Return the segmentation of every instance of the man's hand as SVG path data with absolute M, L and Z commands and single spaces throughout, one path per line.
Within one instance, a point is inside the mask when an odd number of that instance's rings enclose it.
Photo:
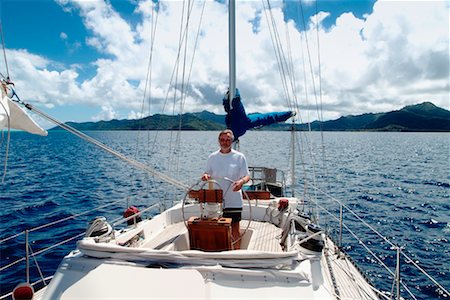
M 232 187 L 234 192 L 236 192 L 240 190 L 244 184 L 245 183 L 243 179 L 241 179 L 239 180 L 234 182 Z

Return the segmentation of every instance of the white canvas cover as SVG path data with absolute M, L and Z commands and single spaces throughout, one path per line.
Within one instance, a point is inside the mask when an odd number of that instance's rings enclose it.
M 40 127 L 21 107 L 10 99 L 7 95 L 5 91 L 3 85 L 1 89 L 0 108 L 0 130 L 9 127 L 15 129 L 23 130 L 33 134 L 44 136 L 48 135 L 47 131 Z

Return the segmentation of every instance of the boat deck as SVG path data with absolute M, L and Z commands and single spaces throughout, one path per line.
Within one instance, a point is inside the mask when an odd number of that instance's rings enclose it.
M 252 230 L 252 235 L 248 244 L 247 250 L 252 250 L 274 252 L 281 252 L 283 251 L 279 242 L 282 234 L 282 230 L 271 223 L 265 222 L 252 221 L 249 226 L 249 230 Z M 241 233 L 248 225 L 248 221 L 241 221 L 240 223 Z
M 327 281 L 329 282 L 330 286 L 334 287 L 334 294 L 338 296 L 342 299 L 378 299 L 377 293 L 375 291 L 367 282 L 356 267 L 346 258 L 344 253 L 338 254 L 334 251 L 335 246 L 331 240 L 327 239 L 326 246 L 324 250 L 324 254 L 321 258 L 321 265 L 328 267 L 329 272 L 323 272 Z
M 279 242 L 281 236 L 282 230 L 274 225 L 267 222 L 251 221 L 249 225 L 248 220 L 242 220 L 240 223 L 241 234 L 246 234 L 242 237 L 241 248 L 242 249 L 271 252 L 281 252 L 283 251 Z M 180 251 L 189 249 L 189 242 L 188 231 L 183 221 L 166 227 L 161 232 L 140 247 L 158 250 L 176 250 Z
M 149 248 L 159 250 L 176 250 L 177 241 L 180 242 L 184 240 L 188 241 L 188 231 L 183 221 L 175 224 L 170 225 L 164 228 L 164 230 L 144 244 L 140 247 Z
M 142 291 L 138 289 L 123 289 L 123 286 L 144 286 L 151 284 L 152 298 L 171 299 L 183 298 L 188 299 L 268 299 L 291 298 L 295 295 L 302 299 L 378 299 L 374 290 L 364 279 L 347 257 L 335 253 L 336 248 L 332 241 L 327 239 L 322 253 L 315 253 L 303 248 L 284 253 L 281 246 L 282 229 L 273 223 L 264 221 L 267 215 L 267 207 L 258 207 L 253 208 L 253 216 L 261 221 L 242 220 L 239 225 L 242 236 L 240 250 L 232 251 L 206 252 L 195 250 L 190 252 L 189 231 L 176 208 L 150 220 L 146 220 L 108 242 L 98 243 L 93 239 L 84 239 L 78 243 L 79 252 L 73 252 L 66 257 L 55 275 L 56 280 L 47 287 L 47 294 L 39 300 L 62 299 L 102 298 L 142 299 Z M 177 289 L 170 288 L 170 282 L 181 282 Z M 95 290 L 87 292 L 92 282 L 98 283 Z M 64 285 L 58 282 L 64 280 Z

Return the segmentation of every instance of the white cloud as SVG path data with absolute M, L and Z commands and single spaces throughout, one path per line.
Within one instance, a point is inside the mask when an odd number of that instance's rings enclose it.
M 145 117 L 145 114 L 140 112 L 136 112 L 133 110 L 128 113 L 127 119 L 139 119 Z
M 227 30 L 227 10 L 224 5 L 213 1 L 207 1 L 192 71 L 189 73 L 202 3 L 197 3 L 190 18 L 188 54 L 181 53 L 180 62 L 185 59 L 185 67 L 180 63 L 178 69 L 174 69 L 178 46 L 183 1 L 169 1 L 160 3 L 157 27 L 151 18 L 154 14 L 150 8 L 151 0 L 139 2 L 134 15 L 143 19 L 136 26 L 129 23 L 105 1 L 78 1 L 60 0 L 64 10 L 80 14 L 89 33 L 85 42 L 103 55 L 92 63 L 96 69 L 95 75 L 81 82 L 78 75 L 79 67 L 62 69 L 54 62 L 24 50 L 13 50 L 8 56 L 14 66 L 16 85 L 26 98 L 46 105 L 85 104 L 101 108 L 101 112 L 91 119 L 132 118 L 139 117 L 142 105 L 151 95 L 150 111 L 172 113 L 172 107 L 179 108 L 179 102 L 173 103 L 174 94 L 180 95 L 180 78 L 177 91 L 167 89 L 173 73 L 190 78 L 191 87 L 186 89 L 189 93 L 184 106 L 185 111 L 200 111 L 205 109 L 222 114 L 221 99 L 228 85 Z M 445 1 L 378 1 L 366 19 L 359 19 L 350 13 L 341 14 L 332 28 L 320 28 L 319 32 L 324 118 L 329 119 L 342 115 L 386 111 L 425 101 L 431 101 L 444 108 L 449 108 L 449 39 L 448 8 Z M 255 1 L 237 2 L 237 64 L 238 84 L 248 112 L 288 109 L 283 97 L 282 86 L 265 15 Z M 319 83 L 312 84 L 310 70 L 316 80 L 318 75 L 317 34 L 313 23 L 306 35 L 311 58 L 307 56 L 305 35 L 296 31 L 292 22 L 283 25 L 284 17 L 279 6 L 272 10 L 283 44 L 285 32 L 289 29 L 298 96 L 303 114 L 320 99 L 313 96 L 314 89 L 319 92 Z M 156 34 L 151 67 L 151 94 L 145 86 L 152 32 L 156 27 Z M 303 119 L 314 119 L 317 114 L 310 110 L 310 116 L 302 115 Z M 328 16 L 330 12 L 320 12 L 319 23 Z M 128 111 L 128 115 L 120 115 L 118 111 Z M 311 17 L 310 22 L 315 22 L 317 18 Z M 308 64 L 311 59 L 313 65 L 311 69 Z
M 107 105 L 102 105 L 101 108 L 101 112 L 96 115 L 97 116 L 92 117 L 92 121 L 97 121 L 104 120 L 106 121 L 111 120 L 117 118 L 117 115 L 115 111 L 111 106 Z
M 78 74 L 74 71 L 70 69 L 58 71 L 58 65 L 47 59 L 41 56 L 32 54 L 25 50 L 8 50 L 7 55 L 11 68 L 14 72 L 13 80 L 17 91 L 22 100 L 35 102 L 51 107 L 69 102 L 77 103 L 77 99 L 82 98 L 83 94 L 76 82 Z
M 424 101 L 431 101 L 444 108 L 449 108 L 449 44 L 448 9 L 445 2 L 431 1 L 378 1 L 374 7 L 373 13 L 364 20 L 360 20 L 349 14 L 344 14 L 337 19 L 336 26 L 327 31 L 321 31 L 322 69 L 324 92 L 328 99 L 323 105 L 335 115 L 339 112 L 341 114 L 388 111 Z

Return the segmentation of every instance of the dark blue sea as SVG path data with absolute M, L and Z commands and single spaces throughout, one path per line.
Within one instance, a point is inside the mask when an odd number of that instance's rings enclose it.
M 316 194 L 305 182 L 315 183 L 360 216 L 362 220 L 384 235 L 387 242 L 365 228 L 353 215 L 344 209 L 343 222 L 363 240 L 381 259 L 376 261 L 347 231 L 343 233 L 343 248 L 377 287 L 390 292 L 393 284 L 391 275 L 380 266 L 381 261 L 394 273 L 396 253 L 391 244 L 402 247 L 402 251 L 448 290 L 450 290 L 450 164 L 450 133 L 382 133 L 326 132 L 298 135 L 296 142 L 302 154 L 296 152 L 296 196 L 301 197 L 305 189 L 311 192 L 311 202 L 317 200 L 316 210 L 319 214 L 319 223 L 339 240 L 339 228 L 336 219 L 320 210 L 322 206 L 338 216 L 339 206 Z M 0 186 L 0 240 L 4 240 L 14 234 L 65 218 L 78 216 L 48 228 L 31 231 L 29 237 L 33 254 L 55 243 L 83 233 L 89 220 L 99 215 L 112 219 L 120 217 L 129 204 L 142 208 L 161 201 L 167 205 L 183 196 L 182 192 L 69 133 L 61 131 L 52 131 L 46 138 L 22 132 L 11 132 L 5 181 Z M 217 148 L 217 132 L 88 132 L 89 135 L 118 151 L 140 161 L 189 185 L 195 183 L 202 173 L 207 155 Z M 290 158 L 290 132 L 251 131 L 241 138 L 240 149 L 247 157 L 249 165 L 273 167 L 287 171 Z M 417 299 L 448 298 L 406 260 L 402 258 L 402 279 Z M 36 256 L 44 277 L 52 275 L 63 256 L 75 248 L 75 240 Z M 0 243 L 1 268 L 25 255 L 24 235 Z M 1 294 L 8 292 L 18 283 L 25 280 L 25 261 L 0 272 Z M 0 159 L 3 170 L 6 149 L 6 135 L 4 131 L 0 149 Z M 30 261 L 32 279 L 40 278 L 35 261 Z M 407 299 L 411 298 L 403 289 L 402 296 Z M 103 205 L 101 210 L 92 210 Z

